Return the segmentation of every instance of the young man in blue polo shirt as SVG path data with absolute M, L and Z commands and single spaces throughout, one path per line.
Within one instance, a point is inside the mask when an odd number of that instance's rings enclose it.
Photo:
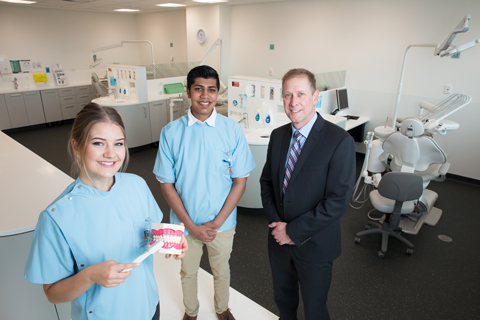
M 216 113 L 215 107 L 219 89 L 219 80 L 217 72 L 211 67 L 203 65 L 193 68 L 187 76 L 187 92 L 192 104 L 187 115 L 169 123 L 162 131 L 159 142 L 159 148 L 154 169 L 154 173 L 162 184 L 162 192 L 171 209 L 170 216 L 170 223 L 184 223 L 189 250 L 182 261 L 181 276 L 185 310 L 183 320 L 196 319 L 199 311 L 199 304 L 197 296 L 197 275 L 203 250 L 203 244 L 207 246 L 209 260 L 214 279 L 214 297 L 216 316 L 221 320 L 235 320 L 228 307 L 230 276 L 229 260 L 232 249 L 236 223 L 236 205 L 244 193 L 249 172 L 256 167 L 250 150 L 241 126 L 235 121 Z

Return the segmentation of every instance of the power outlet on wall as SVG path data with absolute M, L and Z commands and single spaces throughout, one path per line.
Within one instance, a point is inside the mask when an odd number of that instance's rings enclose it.
M 445 85 L 444 89 L 444 93 L 447 94 L 451 94 L 452 89 L 452 85 Z

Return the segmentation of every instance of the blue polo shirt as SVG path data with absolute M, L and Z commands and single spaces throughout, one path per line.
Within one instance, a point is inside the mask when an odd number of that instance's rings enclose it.
M 144 230 L 151 228 L 150 222 L 161 222 L 163 215 L 144 180 L 136 175 L 124 173 L 115 173 L 115 182 L 110 191 L 106 192 L 87 186 L 77 179 L 50 205 L 40 215 L 32 240 L 32 244 L 25 271 L 25 278 L 30 282 L 42 284 L 50 284 L 71 276 L 89 266 L 103 261 L 112 260 L 121 263 L 131 262 L 142 253 L 146 245 L 143 235 Z M 105 288 L 95 283 L 83 294 L 72 302 L 72 319 L 152 319 L 159 301 L 158 290 L 153 273 L 153 259 L 150 255 L 138 268 L 132 269 L 131 274 L 124 283 L 112 288 Z
M 196 121 L 188 123 L 190 118 L 186 115 L 170 123 L 162 129 L 159 141 L 159 147 L 153 173 L 163 181 L 169 181 L 173 182 L 187 212 L 194 223 L 198 225 L 214 220 L 223 206 L 232 186 L 233 178 L 244 177 L 255 168 L 255 163 L 241 126 L 236 121 L 218 114 L 214 110 L 212 116 L 204 122 Z M 236 207 L 218 231 L 230 230 L 236 225 Z M 177 225 L 180 221 L 171 209 L 169 222 Z

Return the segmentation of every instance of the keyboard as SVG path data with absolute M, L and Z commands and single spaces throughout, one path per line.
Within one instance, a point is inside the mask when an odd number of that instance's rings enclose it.
M 343 117 L 347 118 L 347 120 L 356 120 L 360 117 L 358 116 L 348 115 Z

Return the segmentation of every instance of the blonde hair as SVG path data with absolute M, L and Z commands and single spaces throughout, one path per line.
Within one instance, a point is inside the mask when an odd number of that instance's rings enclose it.
M 119 171 L 125 171 L 128 165 L 129 159 L 129 155 L 126 138 L 124 124 L 118 112 L 113 107 L 102 107 L 95 103 L 89 103 L 77 114 L 70 132 L 68 144 L 68 151 L 72 161 L 71 171 L 72 176 L 76 177 L 83 171 L 88 175 L 84 160 L 85 152 L 92 128 L 99 123 L 113 123 L 120 127 L 125 138 L 125 158 Z M 74 152 L 72 145 L 72 141 L 75 141 L 76 145 L 77 153 Z
M 295 68 L 297 69 L 292 69 L 290 70 L 283 76 L 282 81 L 282 89 L 284 86 L 284 84 L 288 79 L 299 76 L 306 76 L 309 82 L 311 91 L 312 91 L 312 95 L 316 90 L 316 80 L 314 74 L 307 70 L 302 68 Z

